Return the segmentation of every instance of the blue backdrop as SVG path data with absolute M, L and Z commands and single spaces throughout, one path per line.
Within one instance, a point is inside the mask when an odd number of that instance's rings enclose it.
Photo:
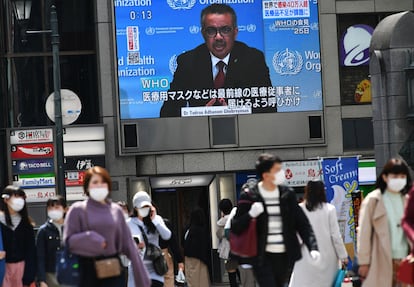
M 185 51 L 192 49 L 203 42 L 200 30 L 200 11 L 210 3 L 206 0 L 114 0 L 119 92 L 120 98 L 120 111 L 121 119 L 149 118 L 157 118 L 162 104 L 162 97 L 160 93 L 167 91 L 176 66 L 176 57 Z M 221 1 L 225 2 L 244 2 L 231 5 L 237 13 L 239 33 L 237 39 L 264 52 L 271 75 L 272 84 L 276 88 L 278 112 L 322 110 L 322 99 L 318 13 L 317 0 L 287 0 L 269 1 L 247 0 L 245 1 Z

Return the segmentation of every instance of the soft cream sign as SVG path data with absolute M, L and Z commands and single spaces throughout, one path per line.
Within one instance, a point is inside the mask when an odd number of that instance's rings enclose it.
M 351 243 L 355 241 L 355 235 L 354 220 L 352 204 L 352 193 L 358 190 L 358 160 L 355 156 L 350 158 L 345 158 L 323 159 L 322 165 L 324 181 L 326 186 L 327 200 L 329 202 L 335 206 L 337 212 L 338 220 L 344 234 L 344 239 L 345 243 Z

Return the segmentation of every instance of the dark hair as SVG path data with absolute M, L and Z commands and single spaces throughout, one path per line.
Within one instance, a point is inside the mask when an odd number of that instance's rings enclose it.
M 305 191 L 304 198 L 306 202 L 306 206 L 307 210 L 312 211 L 322 206 L 323 203 L 327 202 L 326 194 L 325 190 L 325 186 L 323 182 L 318 180 L 319 181 L 309 181 L 305 187 Z
M 6 186 L 2 193 L 2 199 L 3 197 L 2 205 L 2 209 L 5 215 L 6 224 L 9 226 L 13 226 L 8 206 L 7 205 L 3 200 L 8 199 L 14 195 L 15 196 L 22 197 L 26 200 L 26 195 L 23 189 L 19 187 L 9 185 L 7 186 Z M 31 220 L 29 219 L 27 207 L 27 203 L 26 202 L 23 208 L 23 209 L 18 212 L 21 217 L 22 222 L 25 224 L 31 225 Z
M 142 219 L 144 220 L 142 220 L 145 226 L 147 227 L 148 233 L 156 233 L 157 230 L 154 224 L 151 219 L 151 211 L 147 216 Z M 134 208 L 133 210 L 132 217 L 138 217 L 138 213 L 137 208 Z M 152 202 L 151 204 L 155 207 L 155 206 Z
M 412 185 L 412 181 L 408 165 L 407 164 L 403 159 L 399 158 L 390 158 L 384 166 L 380 174 L 377 178 L 376 183 L 376 188 L 380 189 L 382 193 L 385 192 L 387 185 L 383 178 L 383 175 L 394 174 L 405 174 L 407 177 L 407 183 L 405 187 L 401 192 L 403 194 L 407 194 L 409 190 L 410 190 Z
M 113 191 L 112 190 L 112 181 L 110 176 L 108 172 L 105 168 L 98 166 L 94 166 L 86 171 L 84 180 L 83 185 L 84 192 L 88 197 L 89 195 L 89 191 L 88 189 L 90 181 L 93 175 L 100 175 L 105 183 L 107 183 L 109 192 Z
M 226 198 L 227 199 L 223 199 L 220 201 L 218 206 L 220 211 L 221 211 L 226 215 L 230 214 L 231 211 L 233 207 L 231 200 Z
M 233 27 L 237 27 L 237 17 L 235 12 L 233 8 L 228 5 L 224 4 L 212 4 L 204 8 L 201 12 L 201 27 L 204 28 L 204 22 L 206 15 L 211 14 L 230 14 L 232 17 L 233 21 Z
M 276 164 L 281 164 L 282 162 L 282 160 L 278 157 L 270 154 L 264 153 L 266 154 L 261 154 L 256 162 L 256 171 L 260 179 L 264 178 L 262 177 L 263 173 L 268 172 L 271 170 L 275 163 Z
M 64 208 L 68 207 L 67 206 L 66 200 L 61 196 L 59 194 L 58 196 L 52 197 L 47 200 L 46 207 L 52 207 L 58 205 L 62 206 Z
M 204 227 L 206 224 L 206 218 L 203 209 L 202 209 L 198 207 L 191 212 L 190 226 L 199 226 Z

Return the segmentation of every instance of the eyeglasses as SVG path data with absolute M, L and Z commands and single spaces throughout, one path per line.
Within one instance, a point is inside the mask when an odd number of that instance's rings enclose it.
M 221 27 L 217 27 L 219 28 L 213 27 L 207 27 L 203 29 L 207 37 L 212 38 L 214 38 L 217 34 L 218 33 L 223 36 L 227 36 L 233 31 L 233 27 L 229 26 L 225 26 Z

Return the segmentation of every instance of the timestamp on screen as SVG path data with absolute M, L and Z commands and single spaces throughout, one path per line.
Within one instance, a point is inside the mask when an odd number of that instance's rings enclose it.
M 152 12 L 151 10 L 147 10 L 137 11 L 132 10 L 129 12 L 129 16 L 131 20 L 151 20 L 152 18 Z

